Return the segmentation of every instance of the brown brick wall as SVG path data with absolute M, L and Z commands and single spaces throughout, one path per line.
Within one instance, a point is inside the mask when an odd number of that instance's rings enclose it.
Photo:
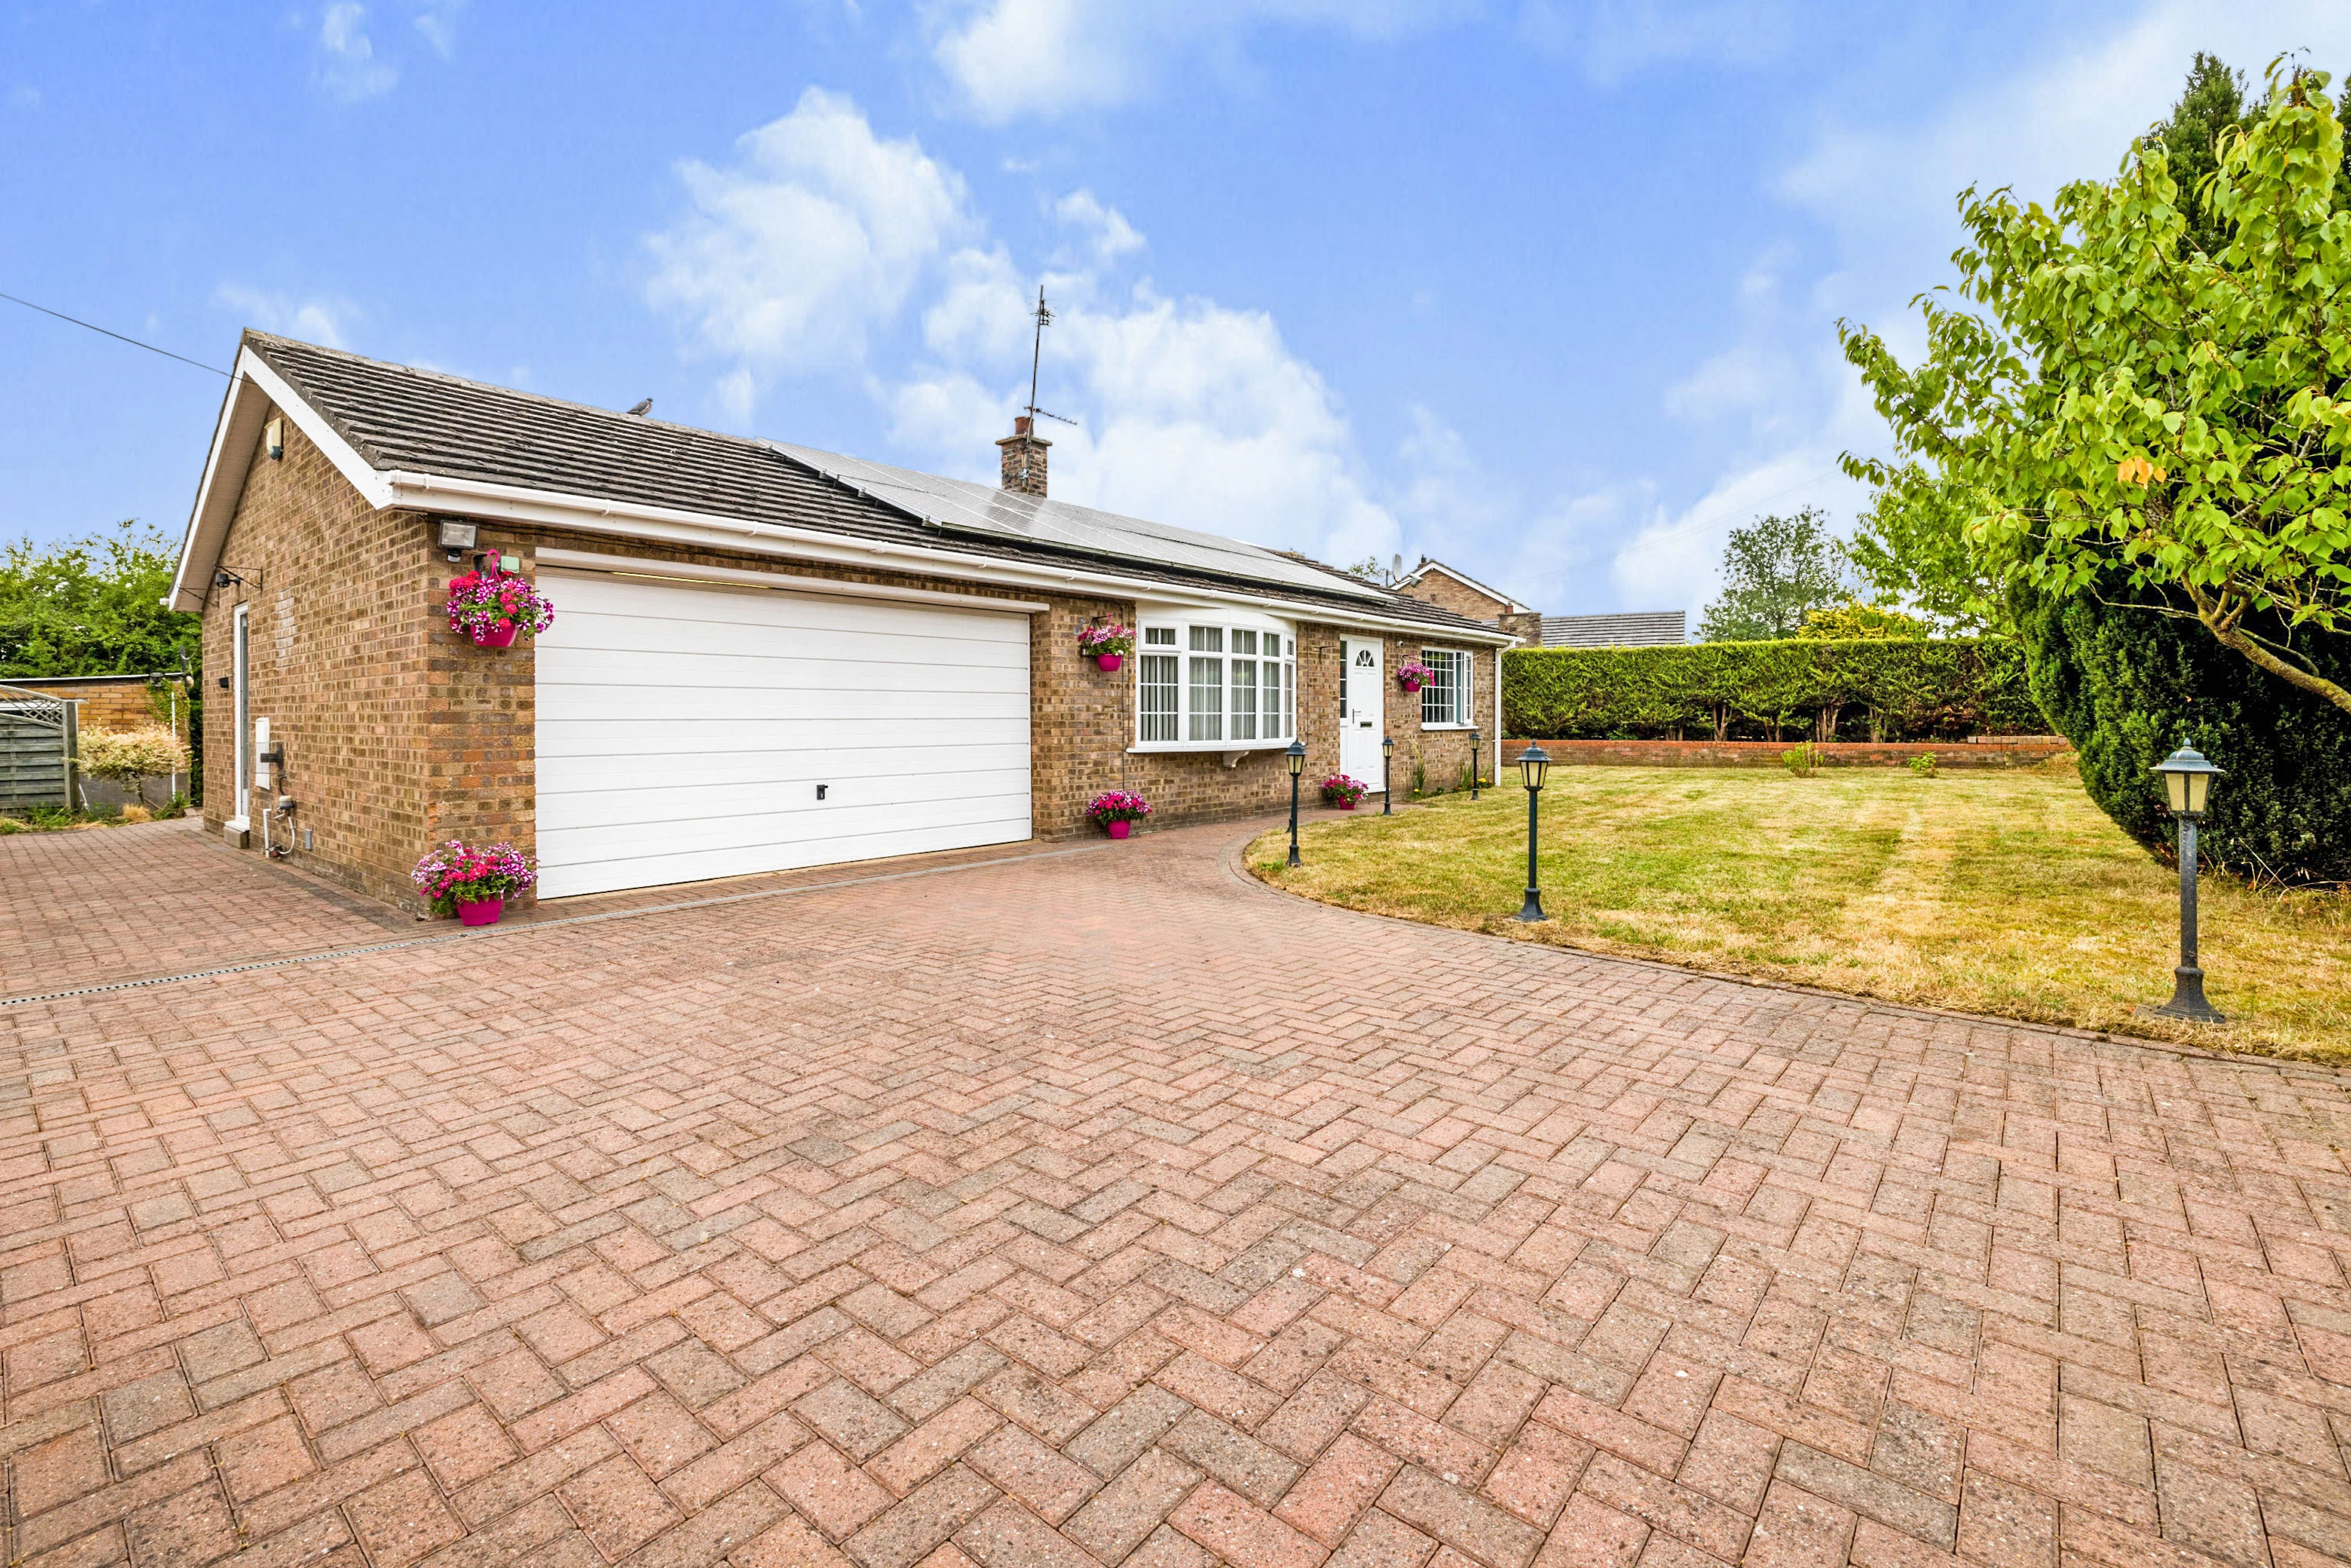
M 1459 787 L 1470 761 L 1471 743 L 1467 730 L 1423 727 L 1421 695 L 1404 693 L 1394 674 L 1406 660 L 1419 660 L 1426 648 L 1463 646 L 1436 640 L 1392 636 L 1384 639 L 1386 696 L 1383 706 L 1387 731 L 1397 742 L 1392 764 L 1392 785 L 1398 801 L 1411 798 L 1417 776 L 1428 794 L 1442 793 Z M 1490 779 L 1493 768 L 1495 651 L 1479 647 L 1473 652 L 1472 726 L 1480 732 L 1478 758 L 1480 775 Z
M 287 758 L 273 792 L 297 799 L 293 862 L 376 897 L 409 897 L 408 871 L 425 848 L 444 838 L 505 839 L 535 852 L 534 651 L 528 643 L 492 652 L 448 632 L 442 606 L 451 567 L 430 541 L 431 520 L 420 512 L 374 512 L 298 430 L 288 428 L 284 459 L 256 458 L 222 558 L 251 581 L 214 591 L 204 615 L 207 671 L 228 672 L 233 607 L 252 606 L 252 714 L 268 717 Z M 1031 617 L 1033 825 L 1040 839 L 1092 831 L 1082 813 L 1095 793 L 1120 787 L 1146 796 L 1159 825 L 1277 810 L 1288 803 L 1290 780 L 1278 752 L 1250 752 L 1228 768 L 1219 754 L 1134 753 L 1134 663 L 1107 674 L 1078 654 L 1077 631 L 1095 617 L 1135 624 L 1136 603 L 765 558 L 548 529 L 519 530 L 482 523 L 476 549 L 500 549 L 509 568 L 535 577 L 538 549 L 549 546 L 837 580 L 1044 601 L 1050 609 Z M 1323 624 L 1301 625 L 1298 709 L 1310 784 L 1337 768 L 1338 631 Z M 1400 791 L 1409 789 L 1413 761 L 1426 756 L 1430 788 L 1451 788 L 1467 754 L 1466 736 L 1420 730 L 1418 704 L 1389 685 Z M 225 690 L 206 691 L 207 824 L 216 831 L 231 814 L 234 706 Z M 1491 651 L 1479 653 L 1479 712 L 1489 705 Z M 1421 652 L 1418 640 L 1389 639 L 1389 667 Z M 256 853 L 264 798 L 251 806 Z
M 166 725 L 170 710 L 167 695 L 160 689 L 151 700 L 150 676 L 131 679 L 60 677 L 57 678 L 9 678 L 4 684 L 20 690 L 28 690 L 79 703 L 78 724 L 83 731 L 128 729 Z M 187 706 L 183 695 L 175 729 L 183 736 L 187 735 Z M 177 675 L 153 679 L 178 680 Z
M 436 836 L 509 837 L 529 849 L 531 674 L 527 649 L 488 653 L 448 633 L 441 609 L 447 567 L 418 512 L 374 510 L 289 422 L 282 460 L 256 455 L 221 559 L 246 580 L 213 591 L 204 612 L 206 824 L 216 831 L 232 814 L 235 702 L 218 682 L 233 669 L 231 630 L 235 606 L 248 605 L 251 715 L 271 719 L 271 739 L 287 752 L 268 797 L 256 791 L 247 808 L 257 853 L 261 810 L 281 794 L 296 799 L 291 863 L 379 898 L 406 896 L 409 868 Z M 483 528 L 485 549 L 510 541 L 493 528 Z
M 1447 574 L 1433 571 L 1416 583 L 1397 590 L 1402 593 L 1471 619 L 1493 622 L 1509 608 L 1508 603 L 1461 583 Z

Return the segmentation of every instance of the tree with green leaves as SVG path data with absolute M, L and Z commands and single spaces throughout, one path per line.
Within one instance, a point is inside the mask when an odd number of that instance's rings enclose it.
M 1960 554 L 1976 612 L 2010 617 L 2036 649 L 2035 694 L 2084 749 L 2085 779 L 2116 819 L 2152 842 L 2160 832 L 2141 769 L 2205 716 L 2236 715 L 2246 726 L 2231 765 L 2262 775 L 2232 838 L 2249 863 L 2351 866 L 2335 823 L 2351 824 L 2351 783 L 2337 777 L 2351 702 L 2351 235 L 2342 126 L 2316 73 L 2273 73 L 2262 107 L 2215 133 L 2213 172 L 2190 193 L 2174 177 L 2169 145 L 2227 116 L 2226 68 L 2201 60 L 2171 124 L 2136 141 L 2115 179 L 2069 183 L 2047 211 L 2001 192 L 1960 197 L 1969 244 L 1955 255 L 1959 282 L 1917 301 L 1927 327 L 1927 359 L 1907 367 L 1866 328 L 1840 322 L 1840 338 L 1895 436 L 1895 461 L 1845 458 L 1846 471 L 1875 485 L 1880 538 L 1931 538 Z M 2166 632 L 2202 640 L 2204 650 L 2176 646 Z
M 159 530 L 126 519 L 110 532 L 43 545 L 23 538 L 0 549 L 0 682 L 8 678 L 163 672 L 177 669 L 183 653 L 192 670 L 196 666 L 201 643 L 199 617 L 162 607 L 176 569 L 177 546 Z
M 1732 529 L 1724 549 L 1721 595 L 1703 612 L 1699 631 L 1700 642 L 1748 642 L 1793 637 L 1809 612 L 1841 602 L 1851 591 L 1835 540 L 1823 514 L 1809 507 L 1791 517 L 1766 515 L 1747 527 Z

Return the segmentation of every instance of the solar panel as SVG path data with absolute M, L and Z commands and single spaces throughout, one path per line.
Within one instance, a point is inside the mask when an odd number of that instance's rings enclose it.
M 1388 597 L 1379 591 L 1241 541 L 979 484 L 935 476 L 773 441 L 774 448 L 818 471 L 946 529 L 1015 538 L 1108 556 L 1381 601 Z

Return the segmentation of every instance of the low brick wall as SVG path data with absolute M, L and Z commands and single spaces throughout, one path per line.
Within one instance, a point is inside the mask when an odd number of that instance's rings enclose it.
M 1597 766 L 1780 768 L 1783 754 L 1802 742 L 1568 739 L 1540 742 L 1553 762 L 1568 765 Z M 2062 737 L 2027 737 L 1930 742 L 1878 743 L 1836 742 L 1818 745 L 1821 766 L 1841 768 L 1902 767 L 1919 756 L 1933 754 L 1938 768 L 2010 768 L 2032 766 L 2071 749 Z M 1519 754 L 1533 741 L 1506 738 L 1501 747 L 1503 767 L 1513 766 Z

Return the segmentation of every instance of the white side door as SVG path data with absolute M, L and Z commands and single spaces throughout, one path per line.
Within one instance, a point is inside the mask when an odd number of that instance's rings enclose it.
M 1343 718 L 1340 770 L 1368 786 L 1372 793 L 1382 792 L 1384 684 L 1382 643 L 1376 639 L 1343 639 Z

